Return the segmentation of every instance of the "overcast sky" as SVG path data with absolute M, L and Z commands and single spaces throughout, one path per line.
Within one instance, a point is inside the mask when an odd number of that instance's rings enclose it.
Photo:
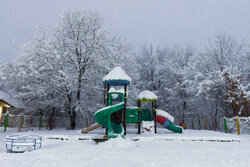
M 250 0 L 0 0 L 0 61 L 12 63 L 16 61 L 18 47 L 31 40 L 37 27 L 41 26 L 48 30 L 55 27 L 59 16 L 64 10 L 76 8 L 96 12 L 103 16 L 107 31 L 124 39 L 133 47 L 133 51 L 137 51 L 140 46 L 151 43 L 157 46 L 165 46 L 182 45 L 186 43 L 191 43 L 195 46 L 202 47 L 219 32 L 224 32 L 238 39 L 248 38 L 250 34 Z

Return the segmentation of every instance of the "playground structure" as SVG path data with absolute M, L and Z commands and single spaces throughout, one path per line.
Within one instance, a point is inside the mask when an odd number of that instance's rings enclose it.
M 138 96 L 137 103 L 137 107 L 127 107 L 127 86 L 131 83 L 131 79 L 120 67 L 116 67 L 107 75 L 103 78 L 104 88 L 104 103 L 107 107 L 101 109 L 95 112 L 94 116 L 97 123 L 88 128 L 83 129 L 81 133 L 86 133 L 101 126 L 107 129 L 106 134 L 108 138 L 116 137 L 119 135 L 123 136 L 126 135 L 126 123 L 133 123 L 138 124 L 138 134 L 141 134 L 141 127 L 142 121 L 152 121 L 154 125 L 154 133 L 157 133 L 157 118 L 163 118 L 165 122 L 158 122 L 164 125 L 168 129 L 174 132 L 178 133 L 182 133 L 182 128 L 178 127 L 173 124 L 173 117 L 166 112 L 162 110 L 159 112 L 157 112 L 156 107 L 157 96 L 152 92 L 146 90 L 141 92 Z M 142 102 L 152 103 L 152 109 L 142 109 Z M 123 87 L 123 89 L 119 90 L 114 89 L 115 86 Z
M 137 124 L 138 134 L 145 129 L 157 133 L 157 128 L 156 123 L 158 122 L 166 128 L 177 133 L 182 133 L 183 128 L 173 125 L 174 118 L 165 111 L 156 109 L 157 96 L 153 92 L 147 91 L 143 91 L 138 95 L 137 102 L 137 107 L 127 107 L 127 87 L 131 82 L 131 78 L 119 67 L 115 67 L 108 75 L 103 78 L 104 88 L 105 93 L 104 99 L 104 103 L 108 106 L 99 110 L 95 114 L 96 123 L 89 127 L 82 130 L 82 133 L 87 133 L 101 126 L 107 128 L 107 137 L 115 137 L 118 135 L 126 135 L 126 123 L 133 123 Z M 12 128 L 18 128 L 18 132 L 32 130 L 37 128 L 40 130 L 49 128 L 51 124 L 52 129 L 58 128 L 68 128 L 67 122 L 69 121 L 68 118 L 62 117 L 54 117 L 39 115 L 23 115 L 25 114 L 14 115 L 8 112 L 5 112 L 9 106 L 0 104 L 0 112 L 2 109 L 2 114 L 0 114 L 0 130 L 6 133 L 7 127 Z M 215 118 L 200 117 L 199 115 L 190 115 L 189 117 L 185 117 L 185 123 L 183 118 L 179 118 L 180 125 L 183 124 L 186 128 L 191 129 L 219 130 L 227 132 L 227 131 L 232 132 L 236 131 L 240 135 L 240 126 L 242 129 L 242 134 L 249 130 L 243 127 L 250 127 L 244 124 L 250 118 L 224 118 L 223 123 Z M 142 102 L 152 103 L 152 108 L 142 108 Z M 148 128 L 140 127 L 145 124 L 147 121 L 153 123 Z M 116 86 L 124 87 L 118 91 L 114 88 Z M 88 127 L 88 122 L 86 119 L 86 127 Z M 84 122 L 82 118 L 78 122 Z

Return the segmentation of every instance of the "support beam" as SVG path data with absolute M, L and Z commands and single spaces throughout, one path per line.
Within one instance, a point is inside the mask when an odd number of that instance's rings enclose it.
M 141 134 L 141 102 L 139 99 L 137 103 L 138 109 L 138 134 Z
M 103 97 L 104 101 L 104 104 L 106 104 L 106 88 L 107 90 L 106 85 L 104 85 L 104 99 Z
M 108 84 L 106 93 L 107 97 L 107 101 L 106 104 L 108 107 L 109 103 L 109 99 L 110 101 L 109 96 L 110 84 Z
M 124 135 L 126 135 L 126 113 L 127 99 L 127 86 L 125 83 L 124 90 L 124 104 L 123 117 L 123 121 Z
M 107 99 L 106 104 L 108 107 L 109 103 L 109 96 L 110 84 L 108 84 L 107 87 L 106 93 Z M 108 129 L 106 127 L 106 134 L 105 134 L 107 137 L 108 133 Z M 111 116 L 110 115 L 110 117 L 111 117 Z M 111 118 L 110 119 L 111 121 Z
M 155 133 L 157 133 L 157 129 L 156 118 L 156 101 L 154 102 L 152 102 L 152 112 L 154 124 Z

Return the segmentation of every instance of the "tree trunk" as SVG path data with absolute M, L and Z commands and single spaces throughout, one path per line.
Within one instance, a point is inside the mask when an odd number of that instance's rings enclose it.
M 75 119 L 76 113 L 75 111 L 72 111 L 72 113 L 70 117 L 70 129 L 73 130 L 75 129 L 76 125 Z
M 82 83 L 82 75 L 81 72 L 78 76 L 78 84 L 77 97 L 78 104 L 80 104 L 81 91 Z
M 217 123 L 216 122 L 217 116 L 219 111 L 217 101 L 216 104 L 214 117 L 213 120 L 214 118 L 214 129 L 216 132 L 217 127 Z M 218 101 L 218 100 L 219 99 L 215 100 Z
M 68 97 L 68 113 L 70 120 L 70 129 L 75 129 L 76 125 L 76 120 L 75 122 L 76 113 L 74 108 L 72 111 L 71 103 L 71 99 L 72 101 L 71 96 L 71 95 L 66 96 Z

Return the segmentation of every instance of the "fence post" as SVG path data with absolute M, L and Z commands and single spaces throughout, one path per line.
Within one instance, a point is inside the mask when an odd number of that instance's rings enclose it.
M 56 117 L 54 117 L 52 123 L 53 121 L 52 125 L 52 129 L 55 129 L 56 125 Z
M 224 116 L 224 125 L 225 133 L 227 133 L 227 127 L 226 118 Z
M 198 120 L 199 126 L 199 130 L 201 130 L 201 123 L 199 118 Z
M 21 130 L 23 122 L 22 120 L 23 116 L 21 114 L 20 118 L 19 131 L 20 133 L 21 131 Z
M 214 120 L 214 131 L 216 131 L 216 125 L 217 127 L 216 119 L 215 117 Z
M 46 129 L 48 129 L 49 123 L 49 117 L 47 117 L 46 125 Z
M 239 120 L 237 115 L 236 119 L 237 129 L 237 134 L 240 135 Z
M 33 120 L 32 121 L 32 116 L 30 116 L 30 128 L 32 128 L 32 124 Z
M 40 114 L 39 121 L 39 130 L 41 130 L 42 117 Z
M 192 129 L 194 129 L 194 122 L 192 118 Z
M 86 121 L 86 127 L 88 127 L 88 119 L 86 118 L 85 117 Z
M 9 116 L 8 111 L 5 117 L 5 123 L 4 128 L 4 132 L 6 132 L 8 123 L 8 114 Z
M 205 127 L 207 131 L 208 129 L 207 119 L 207 117 L 205 120 Z
M 186 129 L 187 127 L 185 122 L 183 118 L 183 129 Z

